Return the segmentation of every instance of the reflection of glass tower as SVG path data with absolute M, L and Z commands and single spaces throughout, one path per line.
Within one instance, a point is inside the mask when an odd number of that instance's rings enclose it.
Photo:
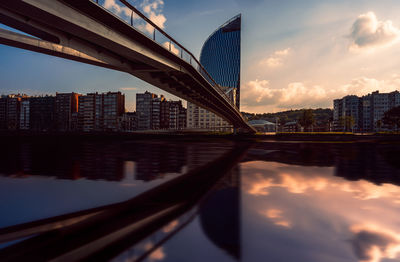
M 224 177 L 203 202 L 200 206 L 200 222 L 203 231 L 210 241 L 233 257 L 237 261 L 241 261 L 241 207 L 240 203 L 241 199 L 240 176 L 240 167 L 236 166 L 228 173 Z
M 235 104 L 239 109 L 240 103 L 240 79 L 241 25 L 241 15 L 239 14 L 225 23 L 210 35 L 203 45 L 200 56 L 200 62 L 206 70 L 226 94 L 230 97 Z M 188 128 L 200 128 L 209 129 L 229 126 L 228 123 L 212 113 L 188 102 L 187 124 Z

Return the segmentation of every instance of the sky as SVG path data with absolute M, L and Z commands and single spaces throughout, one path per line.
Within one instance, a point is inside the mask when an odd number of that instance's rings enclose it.
M 129 0 L 175 39 L 182 44 L 198 58 L 203 43 L 212 32 L 227 20 L 240 12 L 242 16 L 241 111 L 260 113 L 305 108 L 333 108 L 333 100 L 349 94 L 364 95 L 377 90 L 384 92 L 399 90 L 400 84 L 400 40 L 400 2 L 396 0 L 301 0 L 235 0 L 205 1 L 151 0 Z M 0 46 L 0 94 L 25 93 L 29 95 L 50 94 L 57 92 L 75 92 L 84 93 L 93 92 L 122 91 L 126 96 L 126 106 L 128 111 L 135 111 L 135 96 L 137 92 L 151 91 L 157 94 L 164 94 L 169 100 L 177 98 L 128 74 L 1 45 Z M 123 15 L 125 11 L 119 7 L 117 0 L 103 0 L 102 2 L 107 8 Z

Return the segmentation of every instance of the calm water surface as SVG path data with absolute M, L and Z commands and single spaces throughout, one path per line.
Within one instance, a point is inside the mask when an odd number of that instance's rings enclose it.
M 129 245 L 110 260 L 117 261 L 264 261 L 337 262 L 341 261 L 378 262 L 399 261 L 400 254 L 400 145 L 380 143 L 325 143 L 241 142 L 241 148 L 231 141 L 199 142 L 155 141 L 141 142 L 76 142 L 39 143 L 26 142 L 4 143 L 0 163 L 0 224 L 1 228 L 131 199 L 150 189 L 204 167 L 210 172 L 216 172 L 221 177 L 197 202 L 159 226 L 141 239 Z M 229 165 L 222 158 L 233 154 L 242 156 Z M 0 257 L 14 242 L 1 243 Z M 220 166 L 230 166 L 222 172 Z M 195 189 L 188 188 L 188 195 Z

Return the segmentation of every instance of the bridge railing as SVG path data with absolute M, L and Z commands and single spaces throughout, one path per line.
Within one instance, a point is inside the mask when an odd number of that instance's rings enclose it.
M 220 87 L 191 52 L 189 51 L 178 42 L 165 32 L 157 25 L 126 0 L 117 0 L 124 5 L 123 9 L 114 7 L 107 8 L 104 0 L 90 0 L 104 9 L 113 14 L 136 30 L 140 32 L 150 39 L 162 46 L 189 64 L 199 72 L 217 91 L 221 96 L 235 108 L 237 107 L 228 96 Z

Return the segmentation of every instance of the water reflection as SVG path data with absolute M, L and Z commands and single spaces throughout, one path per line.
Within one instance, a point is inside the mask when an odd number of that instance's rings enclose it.
M 228 173 L 224 178 L 214 189 L 209 195 L 199 206 L 199 217 L 202 230 L 209 240 L 221 249 L 225 251 L 236 260 L 241 259 L 240 234 L 240 169 L 237 165 L 233 170 Z
M 393 261 L 400 256 L 399 220 L 399 168 L 394 159 L 399 149 L 398 145 L 378 144 L 279 144 L 280 148 L 275 144 L 265 144 L 250 152 L 242 168 L 243 209 L 243 234 L 242 238 L 244 261 L 256 261 L 260 257 L 266 257 L 272 261 L 359 261 L 366 262 Z
M 7 201 L 0 201 L 0 227 L 4 227 L 77 211 L 127 200 L 176 177 L 209 163 L 232 149 L 233 143 L 227 141 L 223 143 L 210 141 L 206 142 L 149 140 L 143 141 L 116 140 L 64 139 L 45 137 L 46 138 L 5 140 L 0 140 L 0 194 L 0 198 Z
M 241 261 L 241 211 L 240 204 L 241 200 L 240 179 L 240 167 L 236 166 L 226 173 L 203 198 L 202 200 L 189 211 L 152 234 L 141 242 L 135 245 L 113 259 L 113 261 L 146 261 L 150 262 L 159 261 L 202 261 Z
M 162 190 L 151 199 L 149 207 L 163 210 L 180 205 L 177 211 L 159 221 L 142 235 L 129 237 L 90 257 L 102 260 L 129 261 L 262 261 L 337 262 L 341 261 L 380 262 L 397 261 L 400 257 L 399 211 L 400 207 L 400 145 L 380 143 L 305 143 L 259 142 L 254 144 L 245 142 L 223 142 L 207 143 L 151 141 L 91 142 L 85 141 L 58 152 L 58 146 L 47 145 L 46 150 L 31 144 L 20 144 L 17 150 L 10 147 L 15 157 L 4 156 L 0 171 L 7 178 L 34 176 L 81 180 L 107 183 L 108 187 L 115 182 L 140 193 L 137 186 L 139 181 L 146 184 L 160 182 L 145 189 L 157 188 L 167 181 L 174 181 L 179 178 L 179 174 L 192 174 L 199 182 L 186 182 L 185 186 Z M 116 222 L 119 226 L 121 217 L 110 216 L 106 223 Z M 252 146 L 244 158 L 238 157 L 248 146 Z M 39 153 L 49 160 L 50 164 L 38 157 Z M 89 184 L 84 189 L 92 189 L 95 185 Z M 121 213 L 130 221 L 129 213 Z M 49 147 L 54 149 L 56 153 L 49 153 Z M 211 179 L 199 179 L 207 176 Z
M 205 164 L 224 153 L 232 147 L 232 143 L 217 143 L 209 142 L 205 143 L 164 141 L 160 140 L 148 141 L 92 141 L 72 140 L 60 141 L 56 139 L 42 139 L 34 141 L 1 141 L 0 145 L 2 149 L 0 153 L 0 175 L 17 177 L 36 176 L 45 176 L 73 180 L 84 178 L 91 180 L 122 181 L 125 177 L 124 170 L 126 165 L 134 163 L 135 180 L 149 181 L 160 178 L 171 173 L 183 173 L 189 170 Z
M 34 260 L 40 257 L 47 259 L 76 260 L 89 256 L 95 260 L 109 258 L 121 251 L 130 243 L 135 243 L 146 234 L 158 227 L 163 227 L 162 231 L 167 234 L 180 224 L 178 223 L 162 226 L 171 218 L 179 220 L 179 216 L 191 208 L 212 189 L 225 174 L 229 172 L 248 147 L 248 144 L 231 146 L 229 141 L 223 144 L 203 143 L 182 143 L 184 150 L 193 154 L 185 160 L 187 172 L 183 175 L 176 177 L 153 188 L 138 196 L 120 203 L 73 213 L 30 223 L 6 228 L 0 230 L 0 241 L 9 241 L 34 234 L 35 236 L 3 249 L 0 253 L 0 259 L 20 260 L 28 257 Z M 155 257 L 154 252 L 158 252 L 158 258 L 162 254 L 160 249 L 155 249 L 148 257 Z M 121 150 L 113 150 L 117 155 L 113 157 L 118 160 L 121 154 Z M 237 237 L 233 243 L 238 251 L 239 238 Z M 228 241 L 229 249 L 235 251 L 230 238 Z M 97 149 L 104 148 L 110 152 L 110 148 L 101 144 Z M 145 250 L 152 249 L 152 245 L 146 244 Z M 96 150 L 91 150 L 92 156 L 97 154 Z M 148 157 L 153 161 L 154 155 Z M 137 164 L 141 159 L 135 159 Z M 45 250 L 42 243 L 46 243 Z M 154 174 L 150 170 L 148 174 Z M 219 189 L 225 189 L 225 185 Z M 127 152 L 122 150 L 122 154 Z M 202 153 L 206 157 L 201 157 Z M 236 214 L 240 213 L 236 209 Z M 150 147 L 151 143 L 146 146 Z M 88 152 L 84 150 L 80 152 Z M 234 223 L 238 226 L 238 222 Z

